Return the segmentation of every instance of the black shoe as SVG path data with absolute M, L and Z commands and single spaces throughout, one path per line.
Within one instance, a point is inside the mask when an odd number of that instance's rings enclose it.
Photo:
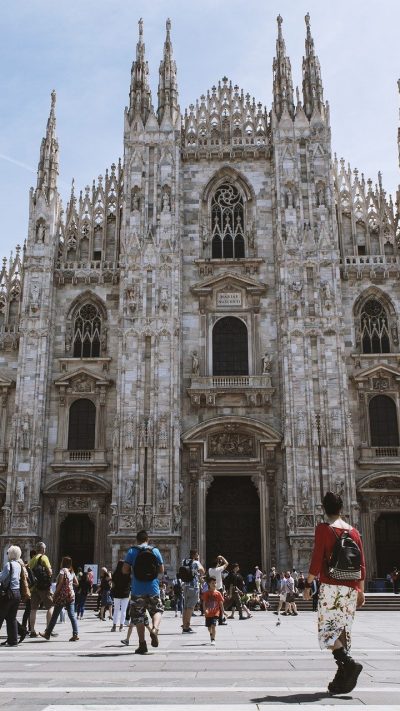
M 182 628 L 182 633 L 187 633 L 189 634 L 194 633 L 194 630 L 190 627 L 186 629 L 184 628 Z
M 136 648 L 134 653 L 137 654 L 144 655 L 148 653 L 147 643 L 145 642 L 141 643 L 140 643 L 138 648 L 137 649 Z
M 159 645 L 158 634 L 158 630 L 154 629 L 150 630 L 151 646 L 154 647 L 158 647 Z
M 342 662 L 336 661 L 337 666 L 338 668 L 336 673 L 332 681 L 328 685 L 328 691 L 332 694 L 336 695 L 337 694 L 343 694 L 344 666 Z
M 24 628 L 23 628 L 21 632 L 20 631 L 19 640 L 19 644 L 23 642 L 28 633 L 28 630 Z
M 364 667 L 359 663 L 355 661 L 350 657 L 349 660 L 344 666 L 343 678 L 342 685 L 343 693 L 348 693 L 352 691 L 355 687 L 357 683 L 358 677 Z

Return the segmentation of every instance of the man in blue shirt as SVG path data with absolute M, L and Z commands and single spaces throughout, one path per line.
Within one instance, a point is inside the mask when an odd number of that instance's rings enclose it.
M 160 597 L 158 575 L 164 572 L 163 560 L 160 551 L 155 547 L 149 546 L 147 532 L 143 530 L 137 533 L 137 544 L 128 550 L 123 567 L 122 572 L 126 574 L 131 574 L 131 605 L 130 609 L 131 621 L 136 628 L 139 640 L 139 647 L 135 650 L 135 654 L 146 654 L 148 650 L 145 638 L 145 616 L 147 610 L 152 619 L 152 627 L 150 631 L 151 643 L 152 647 L 158 647 L 158 635 L 161 618 L 164 609 Z

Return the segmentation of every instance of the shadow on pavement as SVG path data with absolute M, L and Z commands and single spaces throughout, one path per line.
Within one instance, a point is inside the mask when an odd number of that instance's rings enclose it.
M 314 693 L 299 693 L 283 696 L 285 695 L 274 696 L 276 695 L 269 695 L 262 697 L 250 699 L 251 703 L 285 703 L 289 704 L 310 703 L 329 698 L 331 699 L 338 698 L 345 700 L 353 699 L 353 697 L 346 695 L 338 695 L 333 697 L 329 692 L 316 692 Z

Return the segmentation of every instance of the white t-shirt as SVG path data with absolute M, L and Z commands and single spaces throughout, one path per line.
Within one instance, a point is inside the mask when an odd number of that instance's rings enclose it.
M 213 568 L 209 568 L 208 573 L 210 577 L 215 577 L 216 579 L 216 586 L 217 590 L 220 590 L 223 586 L 222 574 L 225 568 L 225 566 L 220 566 Z

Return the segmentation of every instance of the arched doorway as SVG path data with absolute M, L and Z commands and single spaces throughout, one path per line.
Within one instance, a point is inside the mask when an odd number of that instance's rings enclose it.
M 375 541 L 376 549 L 377 571 L 378 577 L 385 577 L 392 570 L 395 565 L 400 567 L 400 513 L 381 513 L 375 523 Z
M 87 514 L 69 514 L 60 525 L 60 534 L 59 557 L 61 561 L 62 556 L 69 555 L 72 559 L 75 571 L 79 566 L 83 568 L 83 565 L 94 561 L 95 526 Z
M 259 496 L 250 476 L 216 476 L 208 491 L 206 501 L 206 558 L 208 567 L 218 554 L 222 554 L 230 563 L 239 562 L 242 574 L 253 570 L 255 565 L 261 565 L 261 546 L 260 505 Z

